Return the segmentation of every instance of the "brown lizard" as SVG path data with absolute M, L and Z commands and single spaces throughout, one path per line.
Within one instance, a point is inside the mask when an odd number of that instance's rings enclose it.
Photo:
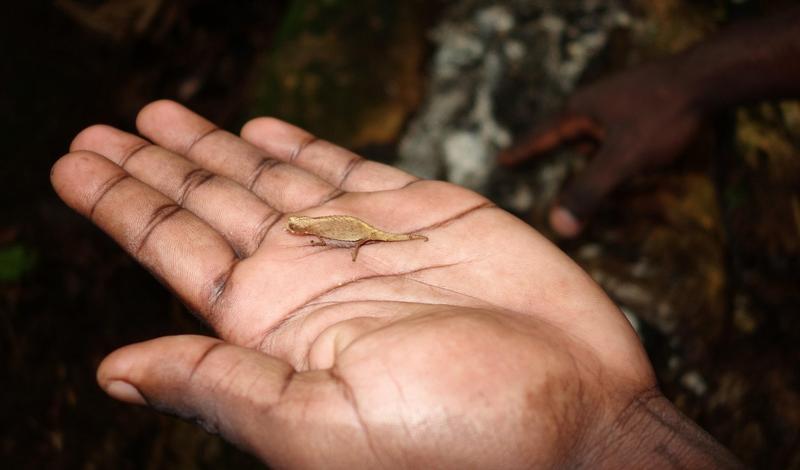
M 331 246 L 345 248 L 352 248 L 352 259 L 355 263 L 360 247 L 369 242 L 380 242 L 403 241 L 419 239 L 427 241 L 427 237 L 417 234 L 396 234 L 383 231 L 355 217 L 344 215 L 332 215 L 319 217 L 293 216 L 288 216 L 287 228 L 290 233 L 301 235 L 311 235 L 319 237 L 319 241 L 312 240 L 311 244 L 315 246 Z

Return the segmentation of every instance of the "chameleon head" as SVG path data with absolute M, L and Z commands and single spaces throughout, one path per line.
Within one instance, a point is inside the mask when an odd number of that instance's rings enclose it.
M 297 233 L 304 233 L 308 227 L 311 222 L 312 218 L 303 216 L 289 216 L 287 222 L 287 228 L 290 232 Z

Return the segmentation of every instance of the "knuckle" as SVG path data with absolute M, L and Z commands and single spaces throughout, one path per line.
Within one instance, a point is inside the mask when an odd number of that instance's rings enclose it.
M 187 172 L 179 188 L 177 198 L 179 205 L 183 206 L 188 197 L 194 190 L 213 179 L 216 175 L 202 168 L 198 168 Z

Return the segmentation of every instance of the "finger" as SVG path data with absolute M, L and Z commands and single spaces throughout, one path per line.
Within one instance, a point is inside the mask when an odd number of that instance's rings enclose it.
M 229 132 L 219 129 L 209 121 L 175 102 L 163 100 L 146 105 L 137 116 L 137 127 L 143 135 L 162 147 L 184 156 L 212 173 L 227 177 L 253 192 L 271 206 L 282 212 L 297 212 L 323 203 L 341 194 L 340 190 L 302 169 L 268 157 L 263 151 Z
M 584 115 L 568 113 L 559 117 L 553 122 L 549 122 L 535 129 L 511 147 L 498 155 L 498 161 L 501 165 L 512 166 L 551 151 L 563 144 L 577 140 L 589 138 L 599 141 L 603 141 L 604 135 L 602 127 L 592 119 Z
M 597 209 L 602 202 L 630 173 L 627 163 L 636 158 L 631 149 L 623 145 L 608 145 L 593 159 L 589 163 L 585 169 L 572 181 L 560 195 L 550 214 L 550 222 L 553 229 L 563 237 L 572 238 L 578 235 L 582 230 L 587 220 Z
M 312 424 L 316 420 L 339 424 L 345 433 L 352 419 L 342 411 L 346 409 L 340 391 L 325 372 L 297 372 L 287 363 L 257 351 L 232 345 L 212 338 L 186 335 L 161 338 L 128 346 L 113 352 L 101 364 L 97 372 L 98 383 L 112 397 L 129 403 L 149 405 L 156 409 L 199 423 L 210 432 L 217 433 L 273 465 L 284 467 L 299 455 L 310 457 L 323 449 L 314 450 L 316 445 L 324 445 Z M 294 466 L 308 467 L 295 460 Z M 358 429 L 357 422 L 351 428 Z
M 294 164 L 318 176 L 339 189 L 350 192 L 366 192 L 397 189 L 405 186 L 418 178 L 396 168 L 362 158 L 352 152 L 326 141 L 319 139 L 299 128 L 274 118 L 263 117 L 254 119 L 245 124 L 241 132 L 242 138 L 256 145 L 269 155 L 282 161 Z
M 210 307 L 237 264 L 237 257 L 223 237 L 193 214 L 181 208 L 164 195 L 131 176 L 121 168 L 100 155 L 84 151 L 67 154 L 57 161 L 51 172 L 52 185 L 65 203 L 92 221 L 113 238 L 127 251 L 184 299 L 190 308 L 200 313 L 214 328 L 219 328 L 222 320 L 210 315 Z
M 139 180 L 156 189 L 196 215 L 225 237 L 239 255 L 245 257 L 255 252 L 283 215 L 245 188 L 231 180 L 203 169 L 186 158 L 149 142 L 139 137 L 108 126 L 97 125 L 84 129 L 72 142 L 71 151 L 88 150 L 108 158 Z

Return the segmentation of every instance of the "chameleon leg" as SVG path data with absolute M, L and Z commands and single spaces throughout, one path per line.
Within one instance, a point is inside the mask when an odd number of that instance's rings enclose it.
M 358 241 L 353 247 L 352 252 L 352 261 L 355 262 L 358 254 L 359 249 L 365 244 L 370 241 L 369 239 L 365 239 L 365 240 Z
M 317 241 L 312 239 L 310 243 L 313 246 L 325 246 L 327 245 L 324 240 L 321 239 Z

